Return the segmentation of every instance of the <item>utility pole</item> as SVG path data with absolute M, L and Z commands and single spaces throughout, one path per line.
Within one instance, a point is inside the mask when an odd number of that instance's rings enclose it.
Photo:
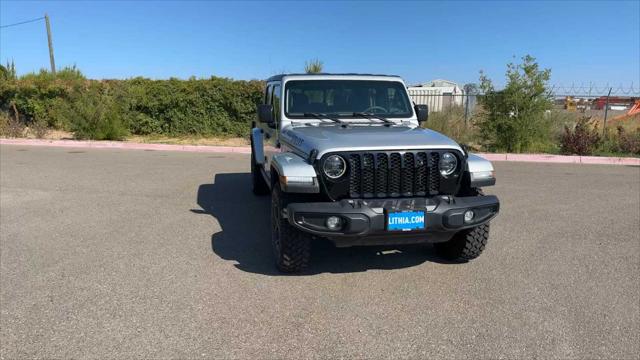
M 464 100 L 465 98 L 466 100 L 465 103 L 464 118 L 465 127 L 467 127 L 468 122 L 469 106 L 469 97 L 470 95 L 468 91 L 467 93 L 462 95 Z M 466 95 L 466 98 L 465 97 Z
M 608 111 L 609 103 L 609 99 L 612 89 L 613 88 L 610 88 L 606 99 L 604 116 L 603 127 L 603 135 L 606 139 L 607 134 L 606 130 L 606 126 Z
M 52 37 L 50 25 L 50 21 L 48 16 L 45 12 L 45 20 L 47 33 L 48 43 L 50 61 L 51 71 L 54 76 L 55 76 L 56 72 L 55 62 L 54 57 L 52 41 Z

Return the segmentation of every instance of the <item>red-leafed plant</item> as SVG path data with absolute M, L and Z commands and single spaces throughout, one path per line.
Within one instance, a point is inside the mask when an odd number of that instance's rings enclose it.
M 564 132 L 561 137 L 561 152 L 565 154 L 590 155 L 597 148 L 601 141 L 597 124 L 591 125 L 589 121 L 591 117 L 582 117 L 577 123 L 573 129 L 571 129 L 565 125 Z

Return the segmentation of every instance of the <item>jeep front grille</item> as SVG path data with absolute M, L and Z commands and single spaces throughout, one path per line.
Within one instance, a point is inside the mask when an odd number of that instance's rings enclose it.
M 406 152 L 375 152 L 351 153 L 347 155 L 349 166 L 349 197 L 355 198 L 392 197 L 401 197 L 436 195 L 440 193 L 440 176 L 438 169 L 439 153 L 434 151 L 408 151 Z

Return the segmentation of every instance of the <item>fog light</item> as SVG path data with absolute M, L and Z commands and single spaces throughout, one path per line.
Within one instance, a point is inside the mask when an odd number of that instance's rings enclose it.
M 341 228 L 342 224 L 342 221 L 340 217 L 335 216 L 331 216 L 326 219 L 326 225 L 329 229 L 333 230 L 337 230 Z
M 473 220 L 475 215 L 473 211 L 471 210 L 467 210 L 464 214 L 464 221 L 468 223 L 472 221 Z

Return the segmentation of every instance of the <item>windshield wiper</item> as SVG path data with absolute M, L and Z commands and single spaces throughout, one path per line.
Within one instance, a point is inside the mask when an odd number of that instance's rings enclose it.
M 368 119 L 370 119 L 374 118 L 382 121 L 386 124 L 394 124 L 394 122 L 383 117 L 370 113 L 359 112 L 355 112 L 351 115 L 355 117 L 356 116 L 364 117 Z
M 330 116 L 330 115 L 322 113 L 304 113 L 303 115 L 306 117 L 311 116 L 321 120 L 323 119 L 327 119 L 343 125 L 346 123 L 342 121 L 337 118 L 333 117 Z

